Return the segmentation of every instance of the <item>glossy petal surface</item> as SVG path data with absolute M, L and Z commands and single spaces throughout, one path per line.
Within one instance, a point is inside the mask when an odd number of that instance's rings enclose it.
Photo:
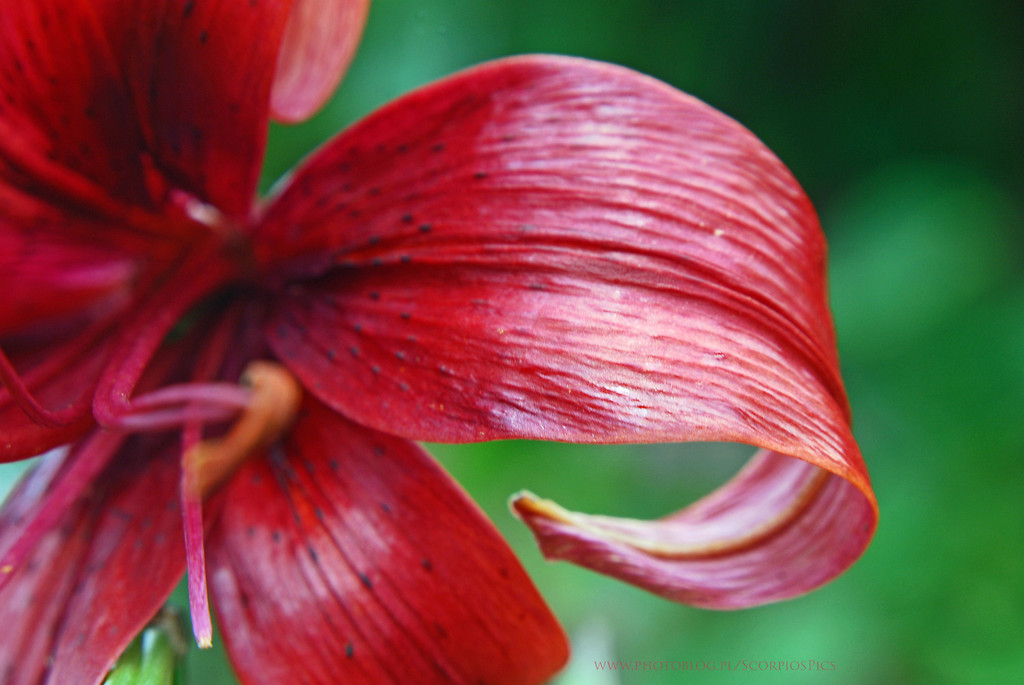
M 567 560 L 632 583 L 670 599 L 708 608 L 735 609 L 789 598 L 815 588 L 837 576 L 858 558 L 872 537 L 878 515 L 872 502 L 849 482 L 806 463 L 778 454 L 763 451 L 734 480 L 690 507 L 658 521 L 649 522 L 574 513 L 529 494 L 520 494 L 513 502 L 514 511 L 532 528 L 546 557 Z
M 0 677 L 6 684 L 31 685 L 42 683 L 99 683 L 121 652 L 166 599 L 182 573 L 184 565 L 176 491 L 178 473 L 174 443 L 155 450 L 152 441 L 129 442 L 101 478 L 93 483 L 82 483 L 81 499 L 67 511 L 60 524 L 40 539 L 29 559 L 0 590 L 0 625 L 4 625 L 4 639 L 0 641 Z M 17 531 L 17 523 L 41 497 L 45 502 L 49 478 L 31 474 L 0 511 L 0 550 L 12 543 L 9 532 Z
M 13 334 L 25 334 L 35 327 L 78 317 L 128 297 L 137 275 L 137 263 L 126 249 L 128 240 L 118 240 L 95 221 L 86 221 L 70 213 L 43 206 L 18 193 L 6 192 L 0 187 L 0 293 L 4 294 L 3 305 L 0 309 L 0 339 Z M 109 240 L 100 240 L 99 233 Z
M 104 207 L 113 199 L 135 205 L 158 205 L 169 182 L 232 214 L 247 214 L 262 160 L 274 66 L 290 3 L 281 1 L 256 3 L 161 0 L 140 4 L 114 0 L 43 0 L 7 6 L 0 34 L 0 84 L 6 99 L 0 106 L 0 172 L 8 181 L 43 195 Z
M 364 27 L 370 4 L 369 0 L 296 0 L 293 5 L 277 64 L 271 97 L 271 110 L 275 119 L 286 122 L 296 122 L 307 118 L 316 112 L 333 93 L 353 57 Z
M 416 439 L 451 441 L 521 437 L 587 442 L 711 440 L 748 443 L 778 453 L 730 486 L 664 524 L 627 526 L 631 534 L 617 537 L 588 519 L 526 497 L 518 507 L 551 556 L 570 558 L 672 597 L 709 606 L 742 606 L 803 592 L 841 572 L 867 547 L 877 514 L 864 463 L 851 434 L 826 300 L 824 240 L 813 209 L 790 173 L 753 135 L 717 111 L 656 81 L 619 68 L 571 59 L 532 56 L 485 65 L 429 87 L 375 114 L 315 155 L 271 208 L 260 255 L 292 278 L 269 330 L 271 345 L 313 392 L 339 411 L 369 425 Z M 799 537 L 810 530 L 818 536 L 812 544 Z M 672 552 L 651 552 L 662 540 Z M 786 566 L 777 583 L 774 563 Z
M 272 346 L 313 391 L 349 417 L 411 437 L 435 440 L 534 437 L 582 441 L 728 439 L 790 448 L 814 443 L 815 451 L 836 454 L 845 446 L 845 403 L 838 377 L 824 292 L 822 236 L 811 207 L 788 172 L 753 136 L 718 112 L 649 78 L 615 67 L 562 58 L 517 58 L 471 70 L 397 102 L 320 151 L 272 207 L 256 252 L 294 275 L 270 330 Z
M 509 549 L 471 501 L 428 456 L 412 443 L 360 428 L 311 401 L 284 449 L 272 451 L 269 459 L 248 464 L 225 489 L 224 510 L 208 542 L 211 590 L 222 624 L 232 627 L 224 636 L 234 663 L 244 683 L 306 682 L 311 683 L 541 683 L 562 665 L 567 655 L 565 637 Z

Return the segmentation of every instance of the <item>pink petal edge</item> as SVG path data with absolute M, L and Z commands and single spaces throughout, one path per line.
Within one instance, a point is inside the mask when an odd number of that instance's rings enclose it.
M 863 492 L 850 482 L 800 460 L 763 450 L 731 481 L 707 497 L 676 513 L 653 522 L 574 513 L 530 493 L 520 493 L 511 500 L 513 511 L 530 527 L 547 559 L 566 560 L 638 586 L 672 600 L 711 609 L 736 609 L 784 600 L 813 590 L 844 572 L 865 551 L 877 525 L 877 505 L 870 490 Z
M 354 55 L 364 28 L 370 4 L 370 0 L 295 0 L 286 27 L 271 93 L 271 114 L 276 120 L 287 123 L 294 123 L 307 119 L 320 109 L 336 88 Z

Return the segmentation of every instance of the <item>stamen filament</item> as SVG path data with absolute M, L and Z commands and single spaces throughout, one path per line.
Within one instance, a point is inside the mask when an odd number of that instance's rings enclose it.
M 188 590 L 194 637 L 201 649 L 212 646 L 212 625 L 209 609 L 205 560 L 203 514 L 203 500 L 248 458 L 280 438 L 290 427 L 297 415 L 301 400 L 301 387 L 285 368 L 272 362 L 257 361 L 250 363 L 241 379 L 249 388 L 236 388 L 248 400 L 243 411 L 226 435 L 220 438 L 200 440 L 201 422 L 206 417 L 195 414 L 196 406 L 190 403 L 180 410 L 185 417 L 183 432 L 182 476 L 180 493 L 188 575 Z M 242 395 L 229 392 L 219 384 L 188 384 L 209 389 L 208 393 L 195 394 L 196 387 L 172 386 L 148 395 L 148 404 L 157 406 L 164 401 L 177 401 L 200 396 L 207 400 L 223 391 L 225 398 L 239 399 Z
M 196 476 L 195 471 L 184 467 L 187 456 L 200 441 L 200 425 L 195 422 L 188 422 L 184 427 L 182 440 L 183 446 L 183 465 L 180 498 L 183 520 L 183 530 L 186 555 L 189 603 L 194 637 L 199 647 L 205 649 L 212 646 L 212 623 L 209 607 L 206 577 L 202 500 L 193 482 Z
M 253 453 L 269 445 L 286 432 L 297 415 L 301 400 L 301 387 L 293 376 L 279 364 L 263 361 L 255 361 L 248 366 L 241 381 L 250 385 L 252 394 L 250 402 L 236 422 L 224 437 L 201 441 L 185 452 L 183 467 L 195 473 L 194 485 L 200 498 L 206 496 Z
M 110 427 L 134 432 L 157 431 L 180 426 L 190 419 L 208 424 L 228 420 L 247 408 L 252 398 L 252 392 L 247 388 L 228 383 L 183 383 L 162 388 L 133 399 L 128 406 L 127 413 L 117 417 Z

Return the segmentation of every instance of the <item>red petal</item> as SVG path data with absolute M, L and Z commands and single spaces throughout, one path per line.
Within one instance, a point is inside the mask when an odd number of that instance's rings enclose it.
M 9 7 L 0 34 L 0 84 L 7 100 L 0 105 L 0 173 L 18 184 L 102 205 L 104 192 L 131 204 L 152 204 L 154 173 L 236 216 L 248 213 L 262 161 L 274 67 L 291 3 L 196 2 L 168 0 L 140 3 L 122 1 L 44 0 Z
M 140 151 L 142 140 L 129 95 L 124 88 L 118 59 L 105 26 L 99 23 L 94 6 L 113 5 L 76 0 L 44 0 L 28 3 L 14 3 L 4 9 L 4 20 L 0 28 L 0 90 L 5 94 L 0 106 L 0 174 L 23 185 L 36 185 L 41 193 L 55 192 L 89 198 L 101 197 L 105 192 L 134 203 L 144 202 L 147 194 Z M 122 22 L 131 19 L 130 14 L 122 12 Z
M 541 683 L 563 664 L 568 654 L 562 632 L 507 546 L 472 502 L 426 454 L 413 444 L 352 425 L 320 404 L 309 402 L 284 451 L 244 467 L 225 489 L 224 509 L 208 541 L 211 589 L 229 652 L 244 683 L 384 683 Z
M 849 482 L 803 462 L 778 454 L 763 451 L 743 472 L 712 495 L 665 519 L 649 522 L 574 513 L 525 492 L 514 499 L 513 508 L 533 530 L 547 558 L 568 560 L 626 581 L 673 600 L 708 608 L 733 609 L 786 599 L 807 592 L 836 577 L 859 557 L 873 535 L 877 518 L 876 506 Z
M 20 332 L 31 326 L 60 320 L 76 313 L 102 307 L 128 295 L 137 275 L 136 262 L 116 248 L 98 244 L 87 235 L 73 236 L 66 226 L 76 223 L 74 217 L 55 214 L 50 220 L 59 217 L 64 223 L 61 230 L 40 227 L 38 222 L 25 223 L 0 215 L 0 293 L 4 293 L 4 301 L 0 311 L 0 337 Z
M 271 85 L 291 2 L 242 2 L 222 0 L 200 2 L 167 0 L 163 2 L 131 3 L 129 11 L 119 1 L 108 15 L 113 26 L 125 36 L 125 65 L 148 145 L 161 169 L 179 185 L 228 213 L 245 216 L 252 205 L 266 141 Z
M 72 441 L 84 435 L 94 424 L 89 408 L 113 337 L 109 333 L 105 335 L 94 326 L 79 334 L 67 333 L 67 338 L 50 343 L 34 345 L 32 349 L 13 355 L 13 361 L 27 387 L 39 404 L 54 412 L 68 411 L 82 416 L 69 424 L 55 427 L 35 424 L 12 397 L 6 388 L 0 388 L 0 462 L 12 461 L 37 455 L 49 449 Z
M 373 115 L 314 156 L 271 206 L 256 249 L 259 259 L 289 278 L 268 329 L 270 345 L 311 391 L 351 419 L 410 438 L 445 441 L 522 437 L 588 442 L 714 440 L 747 443 L 808 462 L 842 478 L 826 478 L 814 494 L 792 486 L 791 475 L 815 471 L 802 463 L 752 467 L 758 478 L 743 478 L 708 501 L 728 504 L 729 512 L 709 517 L 710 505 L 700 505 L 667 524 L 633 526 L 624 540 L 587 520 L 526 498 L 519 505 L 549 554 L 575 559 L 670 596 L 717 607 L 772 600 L 808 589 L 836 575 L 865 549 L 877 515 L 867 472 L 851 433 L 825 291 L 825 244 L 814 210 L 791 174 L 753 135 L 719 112 L 658 82 L 620 68 L 567 58 L 526 57 L 485 65 L 421 90 Z M 662 537 L 683 565 L 637 550 Z M 773 564 L 784 570 L 785 582 L 772 576 Z M 821 535 L 813 541 L 799 539 L 809 529 Z
M 4 638 L 0 643 L 0 678 L 9 683 L 99 683 L 118 656 L 169 595 L 183 571 L 184 565 L 176 491 L 178 475 L 175 444 L 166 441 L 163 449 L 154 449 L 154 442 L 138 440 L 123 448 L 105 476 L 92 483 L 83 483 L 83 497 L 40 542 L 24 566 L 13 571 L 14 576 L 0 591 L 0 625 L 4 625 Z M 45 478 L 36 484 L 31 477 L 5 505 L 0 514 L 5 532 L 32 503 L 44 497 Z
M 271 98 L 272 115 L 279 121 L 296 122 L 310 117 L 324 104 L 336 87 L 353 57 L 364 27 L 369 7 L 369 0 L 297 0 L 293 5 L 278 60 Z
M 419 439 L 454 441 L 486 438 L 533 437 L 580 441 L 733 440 L 809 456 L 845 469 L 849 434 L 824 287 L 824 241 L 813 210 L 791 175 L 761 143 L 729 118 L 665 85 L 621 68 L 566 58 L 529 57 L 483 66 L 424 89 L 375 114 L 316 155 L 271 208 L 256 248 L 261 259 L 297 276 L 327 275 L 286 289 L 269 330 L 271 345 L 306 385 L 336 409 L 368 425 Z

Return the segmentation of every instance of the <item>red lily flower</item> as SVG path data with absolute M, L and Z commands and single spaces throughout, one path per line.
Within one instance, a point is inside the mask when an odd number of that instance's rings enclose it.
M 6 4 L 0 26 L 0 362 L 0 459 L 14 460 L 48 452 L 0 509 L 0 683 L 97 683 L 188 569 L 194 629 L 201 644 L 210 641 L 205 570 L 228 650 L 243 682 L 539 683 L 568 658 L 564 634 L 507 546 L 471 501 L 413 440 L 440 441 L 534 438 L 581 442 L 740 441 L 763 448 L 751 464 L 720 491 L 661 521 L 643 522 L 575 514 L 527 493 L 513 502 L 549 557 L 566 558 L 678 600 L 709 607 L 739 607 L 791 597 L 836 577 L 862 553 L 874 530 L 878 510 L 849 422 L 825 292 L 823 237 L 812 207 L 789 172 L 752 134 L 712 108 L 651 79 L 618 67 L 563 57 L 515 57 L 468 70 L 404 97 L 328 142 L 264 203 L 253 201 L 270 117 L 300 121 L 322 104 L 344 71 L 363 26 L 368 0 L 222 1 L 41 0 Z

